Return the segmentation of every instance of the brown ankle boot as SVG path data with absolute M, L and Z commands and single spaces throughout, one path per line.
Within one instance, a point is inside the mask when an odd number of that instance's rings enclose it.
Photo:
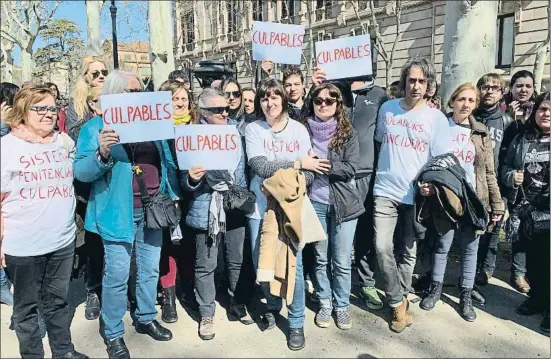
M 413 322 L 412 316 L 408 313 L 409 303 L 405 297 L 400 305 L 400 306 L 393 308 L 393 316 L 390 327 L 391 330 L 397 333 L 401 333 L 405 328 L 411 326 Z

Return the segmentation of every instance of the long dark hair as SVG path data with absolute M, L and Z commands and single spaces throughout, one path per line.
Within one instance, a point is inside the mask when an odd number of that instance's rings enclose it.
M 315 117 L 314 106 L 314 100 L 322 91 L 327 90 L 329 93 L 330 97 L 335 98 L 337 102 L 335 117 L 337 121 L 337 133 L 331 140 L 327 148 L 331 149 L 342 150 L 345 144 L 349 139 L 353 129 L 352 124 L 348 117 L 348 111 L 344 104 L 344 102 L 342 94 L 338 87 L 330 83 L 326 83 L 318 86 L 313 91 L 309 101 L 307 109 L 303 113 L 301 117 L 301 121 L 306 127 L 312 137 L 312 132 L 308 123 L 308 119 Z
M 254 104 L 255 106 L 255 113 L 258 118 L 265 118 L 264 114 L 261 107 L 261 102 L 265 97 L 270 96 L 274 94 L 282 98 L 282 114 L 288 114 L 288 97 L 285 90 L 282 82 L 278 80 L 272 79 L 268 79 L 262 81 L 256 92 Z
M 13 106 L 14 100 L 16 93 L 20 90 L 19 86 L 16 85 L 12 83 L 7 82 L 3 82 L 1 83 L 0 84 L 0 103 L 5 102 L 8 106 Z
M 527 129 L 526 127 L 527 132 L 529 132 L 537 134 L 541 134 L 541 131 L 537 123 L 536 119 L 537 113 L 541 104 L 545 101 L 550 101 L 550 93 L 549 91 L 536 96 L 534 106 L 531 114 L 527 122 Z

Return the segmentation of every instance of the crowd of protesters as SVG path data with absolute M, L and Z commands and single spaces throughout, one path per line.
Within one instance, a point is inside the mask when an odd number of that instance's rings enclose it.
M 448 254 L 455 238 L 460 243 L 459 314 L 468 322 L 477 320 L 473 302 L 484 302 L 483 289 L 495 272 L 498 244 L 503 232 L 512 243 L 511 284 L 528 298 L 516 311 L 523 315 L 544 314 L 540 329 L 549 334 L 549 175 L 550 93 L 536 94 L 533 75 L 527 71 L 516 72 L 508 85 L 498 73 L 485 74 L 476 84 L 466 83 L 457 87 L 446 104 L 441 103 L 433 65 L 424 58 L 411 58 L 402 68 L 399 80 L 383 90 L 372 79 L 326 81 L 326 73 L 315 68 L 309 90 L 298 66 L 285 67 L 281 81 L 273 78 L 274 62 L 262 62 L 264 78 L 256 88 L 244 88 L 233 78 L 217 80 L 194 95 L 186 72 L 176 70 L 157 89 L 171 92 L 174 125 L 235 125 L 243 141 L 238 167 L 234 171 L 207 170 L 201 165 L 180 171 L 173 140 L 120 144 L 119 135 L 102 121 L 101 96 L 147 91 L 137 74 L 118 70 L 109 73 L 101 57 L 84 57 L 69 105 L 59 108 L 60 94 L 55 84 L 0 85 L 2 131 L 1 150 L 1 302 L 13 306 L 13 321 L 22 357 L 44 357 L 42 339 L 47 332 L 54 358 L 87 358 L 73 347 L 70 328 L 72 314 L 68 304 L 68 289 L 75 268 L 81 268 L 86 282 L 85 318 L 98 320 L 109 358 L 129 358 L 123 318 L 129 310 L 136 332 L 167 342 L 173 337 L 169 327 L 158 323 L 156 305 L 160 303 L 163 323 L 178 321 L 177 299 L 199 313 L 198 336 L 205 341 L 215 338 L 216 292 L 226 290 L 230 297 L 229 314 L 246 326 L 258 320 L 263 331 L 276 328 L 285 298 L 288 324 L 287 346 L 296 351 L 306 346 L 304 330 L 307 298 L 318 304 L 314 324 L 325 329 L 334 321 L 341 330 L 351 329 L 354 321 L 349 311 L 353 271 L 357 271 L 361 296 L 370 310 L 381 310 L 387 303 L 393 312 L 388 327 L 398 334 L 413 324 L 408 294 L 421 293 L 420 307 L 428 311 L 435 307 L 442 295 Z M 417 284 L 413 283 L 418 244 L 430 250 L 430 267 Z M 161 225 L 145 214 L 153 200 L 167 207 L 167 223 Z M 265 304 L 262 316 L 254 319 L 249 310 L 257 289 Z M 308 292 L 308 279 L 313 283 L 313 293 Z M 225 268 L 219 268 L 219 252 Z

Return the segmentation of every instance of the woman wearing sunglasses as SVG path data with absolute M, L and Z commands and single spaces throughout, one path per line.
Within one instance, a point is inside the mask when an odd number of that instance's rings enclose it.
M 290 118 L 288 112 L 288 97 L 281 81 L 269 79 L 262 82 L 256 93 L 255 102 L 255 107 L 260 115 L 260 119 L 248 125 L 245 132 L 248 163 L 253 174 L 250 187 L 256 196 L 256 211 L 250 217 L 249 221 L 254 267 L 258 268 L 260 240 L 260 224 L 267 207 L 267 200 L 261 188 L 262 181 L 274 175 L 278 169 L 293 168 L 304 171 L 307 185 L 311 184 L 314 177 L 312 172 L 322 173 L 330 168 L 327 160 L 314 158 L 307 153 L 311 148 L 310 136 L 304 125 Z M 305 345 L 304 331 L 305 295 L 302 259 L 302 253 L 298 251 L 296 259 L 296 278 L 293 303 L 287 303 L 289 326 L 288 347 L 294 350 L 301 350 Z M 263 317 L 264 326 L 266 330 L 276 328 L 276 318 L 282 307 L 281 299 L 272 295 L 269 289 L 269 283 L 262 283 L 261 287 L 267 299 L 267 310 Z
M 162 229 L 155 229 L 146 218 L 141 188 L 149 197 L 168 196 L 173 200 L 178 199 L 179 188 L 176 173 L 176 168 L 167 141 L 150 141 L 120 145 L 118 135 L 114 130 L 104 127 L 101 116 L 97 116 L 84 124 L 78 139 L 74 171 L 76 179 L 92 184 L 86 212 L 85 229 L 102 237 L 105 254 L 105 263 L 102 283 L 101 314 L 104 327 L 103 333 L 109 358 L 128 358 L 129 353 L 123 339 L 125 331 L 123 319 L 127 310 L 127 292 L 132 253 L 136 255 L 136 306 L 131 306 L 136 332 L 146 334 L 158 341 L 167 341 L 172 339 L 171 331 L 161 326 L 155 319 L 157 314 L 156 305 L 160 255 L 162 243 Z M 106 79 L 101 95 L 137 92 L 143 89 L 143 85 L 135 73 L 114 70 Z M 172 203 L 163 202 L 167 206 Z
M 234 171 L 210 170 L 206 171 L 203 166 L 196 166 L 182 173 L 182 186 L 184 190 L 191 193 L 191 201 L 185 223 L 192 228 L 195 238 L 196 251 L 195 274 L 195 291 L 201 317 L 198 332 L 200 339 L 211 340 L 215 335 L 214 322 L 216 289 L 214 275 L 218 262 L 218 251 L 222 241 L 224 242 L 226 267 L 229 284 L 228 290 L 231 297 L 230 314 L 246 325 L 254 323 L 244 304 L 253 282 L 241 273 L 242 269 L 246 219 L 244 212 L 236 210 L 224 211 L 224 192 L 236 185 L 246 191 L 247 186 L 245 172 L 245 156 L 242 152 L 237 167 Z M 229 109 L 224 94 L 215 89 L 204 89 L 198 99 L 198 125 L 237 125 L 236 121 L 228 117 Z
M 181 198 L 179 204 L 181 210 L 180 233 L 184 238 L 179 241 L 178 245 L 174 244 L 169 231 L 165 231 L 163 235 L 163 244 L 161 252 L 160 271 L 160 282 L 163 291 L 162 310 L 162 320 L 167 323 L 173 323 L 178 321 L 176 305 L 176 283 L 177 273 L 180 277 L 180 282 L 184 300 L 189 306 L 196 306 L 194 288 L 195 243 L 189 237 L 190 230 L 185 224 L 185 220 L 189 203 L 188 197 Z M 170 91 L 172 95 L 173 117 L 175 126 L 184 126 L 195 122 L 195 111 L 187 84 L 182 81 L 172 80 L 167 80 L 160 86 L 159 91 Z M 177 158 L 174 140 L 168 140 L 173 158 L 177 163 Z
M 330 160 L 330 167 L 316 174 L 308 195 L 328 236 L 328 241 L 321 241 L 313 244 L 315 256 L 314 270 L 317 284 L 316 292 L 320 306 L 315 318 L 316 325 L 323 328 L 328 327 L 332 320 L 332 312 L 334 308 L 338 329 L 351 329 L 351 320 L 348 310 L 351 287 L 351 257 L 357 218 L 365 211 L 354 180 L 360 157 L 358 137 L 347 115 L 340 90 L 334 84 L 322 84 L 313 90 L 312 99 L 308 105 L 303 122 L 311 135 L 313 149 L 311 154 L 317 158 Z
M 19 92 L 15 97 L 12 110 L 7 114 L 6 121 L 12 131 L 1 139 L 1 185 L 2 229 L 0 247 L 0 266 L 6 269 L 7 276 L 15 287 L 13 317 L 22 357 L 45 357 L 39 328 L 38 307 L 44 316 L 53 357 L 70 358 L 88 358 L 83 354 L 76 352 L 72 343 L 70 328 L 72 313 L 67 301 L 74 254 L 76 229 L 74 217 L 75 205 L 73 182 L 73 163 L 75 156 L 75 144 L 69 137 L 54 130 L 57 119 L 58 110 L 51 89 L 30 87 Z
M 220 88 L 225 96 L 227 103 L 229 107 L 229 117 L 237 122 L 237 127 L 241 135 L 244 136 L 245 128 L 247 124 L 244 120 L 245 114 L 242 97 L 242 93 L 241 86 L 238 82 L 232 79 L 226 79 L 221 83 Z

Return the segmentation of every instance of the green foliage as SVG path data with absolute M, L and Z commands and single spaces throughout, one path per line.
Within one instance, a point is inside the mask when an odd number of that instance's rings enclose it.
M 54 62 L 59 62 L 70 67 L 79 62 L 85 47 L 83 40 L 79 37 L 81 30 L 75 22 L 67 19 L 55 19 L 48 24 L 47 28 L 42 31 L 41 38 L 48 42 L 45 46 L 41 47 L 33 54 L 33 58 L 37 66 L 42 67 Z

